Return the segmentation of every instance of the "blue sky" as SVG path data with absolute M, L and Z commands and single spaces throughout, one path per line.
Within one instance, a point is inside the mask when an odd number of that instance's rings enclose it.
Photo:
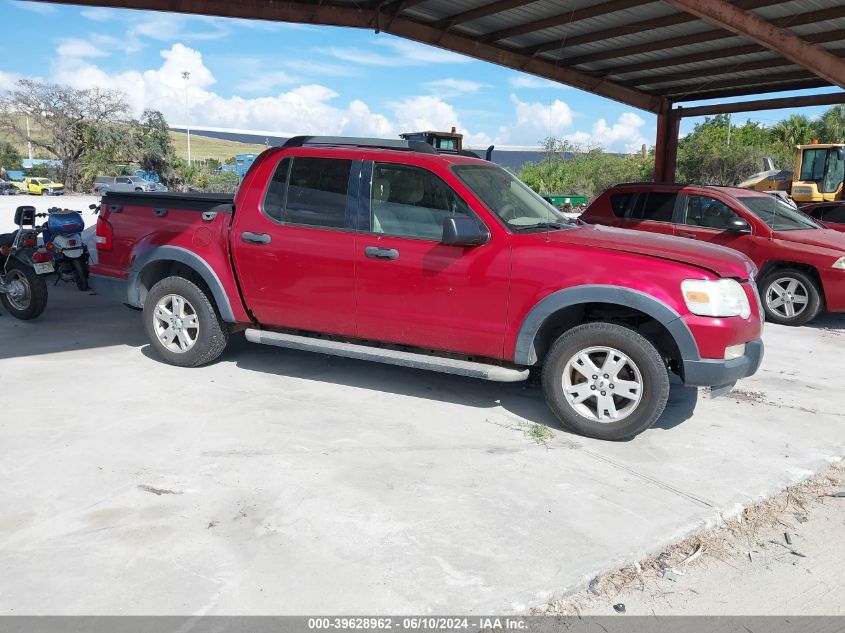
M 100 86 L 124 90 L 136 114 L 146 106 L 161 110 L 171 124 L 203 126 L 273 132 L 388 136 L 423 128 L 447 129 L 454 125 L 467 135 L 470 145 L 533 146 L 549 134 L 614 151 L 636 151 L 642 143 L 653 145 L 656 119 L 653 115 L 579 90 L 387 35 L 360 30 L 113 9 L 89 8 L 3 0 L 4 36 L 0 41 L 0 91 L 10 89 L 17 78 L 28 77 L 83 87 Z M 777 111 L 734 116 L 737 122 L 749 118 L 770 125 L 791 112 Z M 189 71 L 187 116 L 182 71 Z M 696 120 L 684 120 L 682 132 L 689 131 Z M 810 108 L 804 112 L 814 117 L 824 108 Z

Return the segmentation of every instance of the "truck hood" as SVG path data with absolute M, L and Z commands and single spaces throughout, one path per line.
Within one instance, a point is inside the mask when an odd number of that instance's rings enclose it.
M 599 225 L 581 225 L 576 229 L 555 231 L 548 234 L 550 241 L 599 248 L 669 260 L 705 269 L 721 277 L 748 279 L 755 270 L 753 262 L 742 253 L 722 246 L 692 241 L 688 239 Z
M 774 238 L 785 242 L 798 243 L 832 250 L 841 255 L 845 255 L 845 233 L 831 229 L 805 229 L 801 230 L 781 231 L 774 233 Z

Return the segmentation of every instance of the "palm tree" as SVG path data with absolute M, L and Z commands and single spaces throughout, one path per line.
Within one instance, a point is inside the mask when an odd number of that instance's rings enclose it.
M 810 143 L 813 139 L 818 137 L 819 131 L 819 127 L 817 123 L 810 120 L 807 116 L 799 114 L 794 114 L 778 123 L 771 129 L 775 140 L 791 148 L 797 145 Z
M 840 143 L 845 142 L 845 105 L 837 105 L 824 112 L 820 118 L 821 138 L 822 142 L 829 143 Z

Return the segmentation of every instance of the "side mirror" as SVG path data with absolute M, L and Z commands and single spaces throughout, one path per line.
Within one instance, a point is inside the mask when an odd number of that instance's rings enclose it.
M 461 216 L 447 218 L 444 222 L 441 243 L 445 245 L 466 246 L 474 246 L 481 245 L 487 242 L 490 236 L 488 231 L 473 217 Z
M 740 217 L 733 217 L 727 221 L 727 225 L 725 230 L 732 232 L 741 233 L 751 233 L 751 227 L 749 223 L 744 219 Z

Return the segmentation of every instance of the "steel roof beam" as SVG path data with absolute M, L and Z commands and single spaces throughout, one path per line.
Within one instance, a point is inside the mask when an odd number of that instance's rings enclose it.
M 746 102 L 686 107 L 678 107 L 673 110 L 680 117 L 690 117 L 721 114 L 750 112 L 766 110 L 799 108 L 799 107 L 822 106 L 845 104 L 845 92 L 837 92 L 818 95 L 811 95 L 750 101 Z
M 622 81 L 614 80 L 619 84 L 629 86 L 655 85 L 698 78 L 704 75 L 708 77 L 717 77 L 722 75 L 790 66 L 795 66 L 794 62 L 782 57 L 773 58 L 733 64 L 716 67 L 701 68 L 693 70 L 674 73 L 653 74 L 645 76 L 638 76 L 632 79 Z M 829 50 L 834 55 L 845 57 L 845 48 Z
M 497 41 L 540 30 L 561 26 L 602 15 L 627 9 L 634 7 L 652 3 L 656 0 L 610 0 L 603 3 L 572 10 L 528 23 L 518 25 L 480 36 L 478 40 L 488 43 Z
M 705 3 L 698 0 L 663 0 L 668 3 L 718 27 L 755 42 L 777 53 L 803 67 L 834 85 L 845 87 L 845 60 L 801 39 L 793 33 L 723 0 L 709 0 Z
M 750 95 L 758 95 L 764 93 L 784 92 L 816 88 L 830 88 L 830 83 L 815 76 L 809 79 L 782 84 L 778 84 L 766 87 L 757 85 L 731 89 L 704 90 L 699 92 L 687 93 L 673 97 L 672 102 L 681 102 L 696 101 Z
M 598 52 L 584 55 L 558 59 L 555 63 L 571 66 L 575 66 L 610 59 L 616 59 L 651 52 L 666 50 L 695 43 L 702 43 L 736 36 L 734 33 L 721 29 L 707 31 L 613 49 L 605 50 Z M 821 23 L 831 20 L 845 17 L 845 4 L 839 6 L 787 16 L 773 20 L 769 23 L 782 28 L 787 28 L 806 24 Z
M 755 44 L 750 44 L 713 51 L 707 51 L 683 55 L 676 57 L 653 60 L 617 67 L 617 66 L 589 73 L 597 77 L 616 76 L 652 70 L 662 70 L 680 65 L 703 62 L 735 57 L 767 51 L 765 47 Z M 814 43 L 825 43 L 845 39 L 845 30 L 841 29 L 800 36 L 806 41 Z M 710 72 L 710 68 L 703 68 L 698 72 Z
M 507 11 L 528 4 L 532 4 L 532 1 L 526 2 L 523 0 L 498 0 L 498 1 L 469 10 L 458 13 L 434 23 L 435 28 L 444 28 L 448 29 L 460 24 Z
M 574 37 L 565 38 L 520 49 L 525 54 L 537 55 L 569 46 L 576 46 L 587 43 L 592 43 L 627 35 L 641 31 L 647 32 L 659 28 L 692 22 L 696 21 L 697 17 L 686 12 L 682 12 L 607 29 Z M 737 0 L 737 5 L 745 9 L 751 9 L 769 6 L 773 4 L 780 4 L 787 0 L 741 0 Z

